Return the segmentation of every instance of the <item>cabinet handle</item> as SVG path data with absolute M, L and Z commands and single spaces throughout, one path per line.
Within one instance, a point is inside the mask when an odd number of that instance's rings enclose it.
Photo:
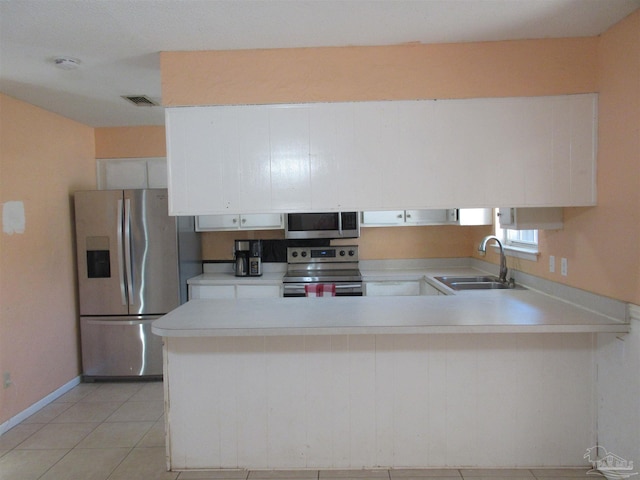
M 403 217 L 403 215 L 402 214 L 398 214 L 397 217 L 397 218 L 402 219 Z
M 244 223 L 242 224 L 246 223 L 246 219 L 244 218 L 242 218 L 241 223 Z
M 411 214 L 406 214 L 406 218 L 411 218 Z
M 232 222 L 235 224 L 236 222 L 237 224 L 237 218 L 234 218 Z

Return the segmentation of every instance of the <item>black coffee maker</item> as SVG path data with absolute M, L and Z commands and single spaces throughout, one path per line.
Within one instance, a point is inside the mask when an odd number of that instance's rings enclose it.
M 234 244 L 235 260 L 235 275 L 240 277 L 245 276 L 262 276 L 262 264 L 261 260 L 262 254 L 262 244 L 260 240 L 235 240 Z

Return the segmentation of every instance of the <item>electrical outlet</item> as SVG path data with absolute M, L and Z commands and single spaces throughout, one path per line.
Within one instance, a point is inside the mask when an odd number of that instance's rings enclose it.
M 10 387 L 12 385 L 12 381 L 10 376 L 10 372 L 4 372 L 3 375 L 3 385 L 5 389 Z
M 561 275 L 566 276 L 567 276 L 568 266 L 568 262 L 566 258 L 561 258 Z
M 555 271 L 555 256 L 551 255 L 549 258 L 549 271 L 550 273 L 554 273 Z

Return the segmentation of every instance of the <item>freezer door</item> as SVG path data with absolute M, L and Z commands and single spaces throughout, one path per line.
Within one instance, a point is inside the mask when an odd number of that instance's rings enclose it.
M 145 317 L 124 319 L 120 317 L 81 317 L 81 334 L 83 369 L 84 377 L 124 377 L 157 376 L 162 375 L 162 338 L 151 333 L 151 324 L 157 317 Z
M 74 196 L 75 208 L 76 244 L 78 272 L 80 315 L 128 315 L 128 303 L 125 286 L 125 273 L 122 252 L 124 247 L 121 232 L 122 228 L 123 194 L 122 190 L 106 190 L 76 192 Z
M 125 263 L 129 266 L 127 284 L 129 303 L 129 314 L 147 315 L 164 314 L 177 307 L 180 303 L 176 218 L 168 216 L 168 195 L 166 189 L 150 189 L 146 190 L 124 190 L 125 220 L 124 232 L 125 236 Z

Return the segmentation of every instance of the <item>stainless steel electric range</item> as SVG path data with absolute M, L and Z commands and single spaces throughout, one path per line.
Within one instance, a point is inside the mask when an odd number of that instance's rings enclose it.
M 283 279 L 284 297 L 306 297 L 306 285 L 331 284 L 335 285 L 336 296 L 363 296 L 362 278 L 358 265 L 358 246 L 338 246 L 334 247 L 287 247 L 287 271 Z

